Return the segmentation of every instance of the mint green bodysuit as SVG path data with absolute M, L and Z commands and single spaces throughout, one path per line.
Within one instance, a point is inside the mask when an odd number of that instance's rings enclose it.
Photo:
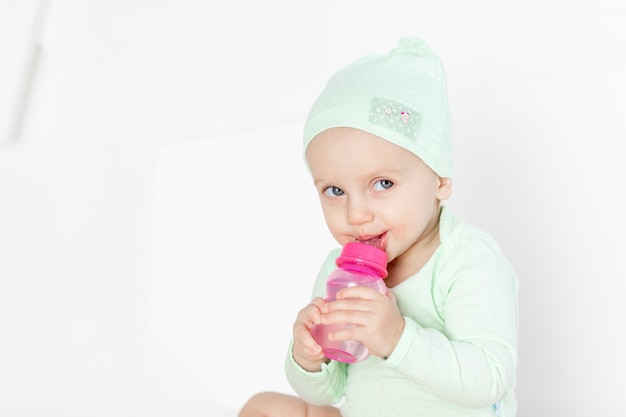
M 517 360 L 518 308 L 518 282 L 514 271 L 496 243 L 490 236 L 466 223 L 444 206 L 440 218 L 440 245 L 425 266 L 417 273 L 390 290 L 395 295 L 400 310 L 405 319 L 405 329 L 395 349 L 387 359 L 371 356 L 364 361 L 349 365 L 333 361 L 322 365 L 321 372 L 306 372 L 293 359 L 290 347 L 286 362 L 286 375 L 293 388 L 304 400 L 316 404 L 339 404 L 342 417 L 413 417 L 484 416 L 515 417 L 517 408 L 514 390 Z M 334 262 L 341 249 L 330 252 L 319 274 L 314 289 L 314 296 L 324 296 L 326 276 L 335 268 Z

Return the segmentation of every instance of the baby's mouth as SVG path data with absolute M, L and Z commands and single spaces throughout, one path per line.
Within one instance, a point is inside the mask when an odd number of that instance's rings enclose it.
M 356 240 L 362 243 L 370 245 L 378 248 L 382 250 L 386 250 L 387 244 L 387 233 L 383 233 L 383 234 L 371 237 L 357 237 Z

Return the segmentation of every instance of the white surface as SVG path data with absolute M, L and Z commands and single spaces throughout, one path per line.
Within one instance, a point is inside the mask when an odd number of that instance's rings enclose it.
M 23 113 L 28 104 L 29 83 L 36 66 L 37 44 L 45 15 L 47 0 L 22 0 L 18 1 L 0 0 L 0 55 L 1 59 L 0 72 L 0 143 L 16 139 L 19 134 Z
M 443 58 L 448 72 L 457 139 L 457 176 L 450 206 L 494 235 L 520 274 L 520 362 L 518 386 L 520 417 L 610 415 L 620 408 L 625 344 L 620 334 L 626 271 L 621 261 L 626 224 L 621 149 L 626 133 L 622 119 L 626 111 L 626 15 L 593 1 L 535 0 L 513 5 L 495 1 L 463 2 L 402 1 L 389 4 L 371 1 L 296 3 L 276 0 L 270 5 L 249 1 L 217 2 L 79 1 L 51 0 L 40 40 L 41 54 L 18 141 L 1 144 L 0 148 L 0 416 L 215 415 L 216 410 L 237 410 L 251 393 L 264 389 L 288 390 L 281 366 L 295 313 L 307 299 L 321 259 L 332 244 L 300 156 L 300 129 L 312 100 L 332 71 L 362 54 L 388 51 L 405 33 L 423 36 Z

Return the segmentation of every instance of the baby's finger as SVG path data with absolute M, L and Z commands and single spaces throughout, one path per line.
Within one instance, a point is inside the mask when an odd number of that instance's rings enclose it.
M 319 297 L 315 297 L 310 304 L 311 305 L 318 307 L 320 310 L 326 302 L 323 298 Z
M 335 303 L 338 308 L 322 315 L 321 319 L 321 323 L 325 325 L 332 324 L 344 324 L 363 325 L 368 323 L 374 313 L 363 309 L 359 308 L 359 300 L 346 300 Z
M 303 325 L 309 329 L 312 325 L 321 323 L 321 309 L 323 308 L 324 302 L 321 298 L 319 299 L 315 298 L 310 304 L 305 307 L 299 312 L 295 323 L 294 324 L 294 332 L 296 326 Z
M 314 339 L 311 335 L 308 329 L 301 328 L 297 331 L 294 331 L 294 350 L 298 352 L 299 357 L 305 358 L 310 361 L 321 360 L 323 357 L 323 351 L 321 347 Z

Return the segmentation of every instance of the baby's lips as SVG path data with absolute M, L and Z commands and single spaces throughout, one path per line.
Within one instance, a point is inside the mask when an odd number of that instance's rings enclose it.
M 386 248 L 386 233 L 370 238 L 366 239 L 358 239 L 359 242 L 373 246 L 383 250 L 387 249 Z

